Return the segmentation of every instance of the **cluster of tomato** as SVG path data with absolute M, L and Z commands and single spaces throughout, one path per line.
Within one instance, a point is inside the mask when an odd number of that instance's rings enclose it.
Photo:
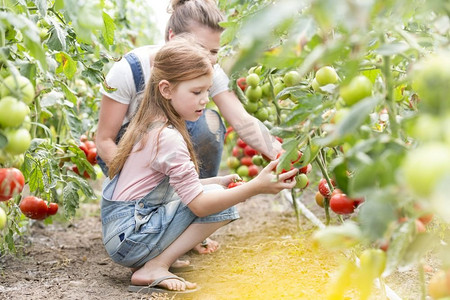
M 85 154 L 86 158 L 89 162 L 91 165 L 95 166 L 97 163 L 97 150 L 96 145 L 94 141 L 89 139 L 86 135 L 85 136 L 84 134 L 80 136 L 80 143 L 79 147 Z M 70 169 L 77 174 L 80 175 L 80 171 L 79 171 L 77 166 L 73 165 Z M 85 178 L 89 180 L 90 176 L 87 171 L 84 171 L 83 176 Z
M 239 175 L 243 182 L 247 182 L 259 174 L 261 168 L 265 163 L 265 161 L 258 151 L 257 151 L 250 146 L 245 143 L 241 138 L 238 138 L 235 144 L 232 149 L 232 155 L 228 157 L 226 162 L 229 169 Z M 233 183 L 231 187 L 236 186 L 236 183 Z
M 364 202 L 364 197 L 356 198 L 351 198 L 341 191 L 340 189 L 336 188 L 336 184 L 334 180 L 330 178 L 330 182 L 333 187 L 332 192 L 326 179 L 324 177 L 319 181 L 318 190 L 316 193 L 315 198 L 316 202 L 319 206 L 324 207 L 325 197 L 329 202 L 329 206 L 331 210 L 337 214 L 345 215 L 353 213 L 360 204 Z
M 0 168 L 0 201 L 7 201 L 19 194 L 22 193 L 25 183 L 25 179 L 21 171 L 15 168 Z M 58 210 L 58 203 L 49 203 L 35 196 L 28 196 L 20 201 L 19 207 L 22 213 L 30 219 L 42 220 L 51 215 L 55 215 Z M 0 230 L 6 225 L 6 215 L 3 209 L 0 206 Z
M 29 131 L 31 126 L 31 120 L 29 116 L 30 110 L 28 106 L 33 100 L 35 95 L 35 91 L 33 86 L 29 79 L 23 76 L 16 74 L 18 75 L 11 75 L 4 79 L 0 86 L 0 133 L 5 137 L 7 141 L 6 145 L 0 145 L 7 155 L 21 155 L 29 148 L 31 141 L 31 136 Z

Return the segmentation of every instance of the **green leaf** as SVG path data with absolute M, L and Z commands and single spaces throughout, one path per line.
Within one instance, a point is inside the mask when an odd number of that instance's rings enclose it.
M 56 62 L 57 60 L 60 64 L 56 70 L 57 74 L 63 72 L 69 80 L 73 77 L 77 70 L 77 64 L 67 53 L 63 52 L 60 52 L 55 55 Z
M 52 21 L 53 26 L 51 27 L 49 31 L 50 35 L 47 41 L 47 45 L 51 50 L 60 51 L 65 51 L 66 49 L 66 42 L 67 32 L 61 28 L 60 24 L 56 22 Z
M 41 167 L 38 163 L 34 163 L 28 178 L 28 183 L 30 187 L 30 191 L 36 191 L 43 192 L 44 190 L 44 184 L 43 175 Z
M 319 141 L 320 144 L 324 146 L 340 140 L 357 131 L 358 130 L 381 100 L 379 97 L 369 97 L 353 105 L 340 122 L 337 123 L 333 131 L 327 136 Z
M 379 48 L 375 49 L 375 52 L 381 55 L 385 56 L 389 56 L 405 52 L 406 51 L 410 48 L 408 44 L 404 42 L 395 42 L 397 43 L 385 44 L 381 45 Z
M 79 200 L 78 189 L 77 185 L 73 182 L 69 182 L 63 189 L 63 203 L 65 211 L 66 217 L 69 218 L 75 216 L 76 209 L 79 207 Z
M 365 203 L 360 207 L 359 218 L 361 224 L 361 228 L 364 234 L 369 240 L 374 241 L 382 237 L 385 233 L 390 223 L 396 220 L 395 201 L 395 196 L 385 191 L 373 191 L 370 193 L 365 193 Z
M 8 141 L 5 135 L 1 132 L 0 133 L 0 149 L 5 147 L 7 145 Z
M 51 92 L 44 95 L 43 96 L 40 102 L 41 107 L 45 108 L 46 107 L 52 107 L 56 105 L 57 103 L 61 103 L 63 98 L 63 94 L 61 92 L 51 91 Z
M 60 82 L 63 92 L 66 97 L 73 105 L 77 105 L 78 100 L 75 94 L 75 92 L 70 89 L 64 82 Z
M 386 268 L 384 274 L 387 276 L 393 272 L 397 267 L 402 260 L 405 254 L 415 235 L 416 231 L 416 225 L 414 219 L 410 219 L 399 226 L 399 227 L 392 237 L 387 253 L 387 258 Z M 381 213 L 377 211 L 377 214 Z
M 47 0 L 33 0 L 33 1 L 38 9 L 42 17 L 45 17 L 47 14 Z
M 297 154 L 299 142 L 297 139 L 291 139 L 293 140 L 284 141 L 282 145 L 282 147 L 285 151 L 280 157 L 279 162 L 276 169 L 277 173 L 281 173 L 282 169 L 289 170 L 291 169 L 291 161 L 295 161 L 298 157 Z
M 405 255 L 403 256 L 399 266 L 407 269 L 411 267 L 423 258 L 427 253 L 440 244 L 440 239 L 436 235 L 429 233 L 421 233 L 416 235 L 414 239 L 405 251 Z
M 352 247 L 356 245 L 362 241 L 362 237 L 361 231 L 357 224 L 351 221 L 346 221 L 341 225 L 336 225 L 328 226 L 315 232 L 313 238 L 314 243 L 320 245 L 326 249 L 335 250 L 346 249 Z
M 82 76 L 86 77 L 87 78 L 94 84 L 101 83 L 104 81 L 104 76 L 102 72 L 93 68 L 90 67 L 82 71 Z
M 103 26 L 102 33 L 104 38 L 108 45 L 113 45 L 114 43 L 114 34 L 116 27 L 114 21 L 107 13 L 103 12 L 103 16 L 104 28 Z

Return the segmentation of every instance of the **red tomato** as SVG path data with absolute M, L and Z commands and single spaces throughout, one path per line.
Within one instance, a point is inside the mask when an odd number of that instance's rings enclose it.
M 340 214 L 349 214 L 354 212 L 355 205 L 353 200 L 349 198 L 346 194 L 340 193 L 341 194 L 336 194 L 330 198 L 330 207 L 335 213 Z
M 79 147 L 85 154 L 87 158 L 89 148 L 88 148 L 84 142 L 81 142 L 79 146 Z
M 244 77 L 239 78 L 237 80 L 237 84 L 242 91 L 246 91 L 245 90 L 247 87 L 246 78 Z
M 247 156 L 252 157 L 258 153 L 256 150 L 251 147 L 251 146 L 248 145 L 244 147 L 244 154 Z
M 299 168 L 299 173 L 307 174 L 311 172 L 312 168 L 312 165 L 311 164 L 307 164 L 309 165 Z
M 41 220 L 45 219 L 47 216 L 48 209 L 47 205 L 45 201 L 37 197 L 33 196 L 30 196 L 26 197 L 21 201 L 19 206 L 22 213 L 30 219 Z
M 258 175 L 259 171 L 258 167 L 255 165 L 250 165 L 248 168 L 249 172 L 249 176 L 252 177 L 256 177 L 254 176 Z
M 83 133 L 80 137 L 80 141 L 83 142 L 84 142 L 88 141 L 88 137 L 84 134 Z
M 238 147 L 243 148 L 244 148 L 248 145 L 240 138 L 238 138 L 237 141 L 237 143 L 236 143 Z
M 245 157 L 242 157 L 240 161 L 242 165 L 250 166 L 253 165 L 252 158 L 248 156 L 243 156 Z
M 97 158 L 96 160 L 97 154 L 97 150 L 94 146 L 94 148 L 92 148 L 88 150 L 87 159 L 92 165 L 95 165 L 97 162 Z
M 232 154 L 234 157 L 238 157 L 238 158 L 242 156 L 243 154 L 243 149 L 237 146 L 234 146 L 232 150 Z
M 15 168 L 2 168 L 0 171 L 0 201 L 7 201 L 16 194 L 21 193 L 23 189 L 25 183 L 25 179 L 21 171 Z
M 241 185 L 245 183 L 245 181 L 237 181 L 229 183 L 228 188 L 233 188 L 237 186 Z
M 77 166 L 75 165 L 73 165 L 70 169 L 77 174 L 80 175 L 80 173 Z M 90 177 L 90 176 L 87 171 L 84 171 L 83 176 L 84 178 L 89 179 Z
M 91 149 L 96 148 L 96 146 L 94 142 L 89 140 L 85 142 L 84 142 L 88 150 Z
M 59 208 L 57 203 L 50 203 L 48 207 L 48 212 L 47 210 L 48 215 L 55 215 L 57 213 L 58 209 Z
M 322 178 L 319 183 L 318 188 L 320 193 L 325 197 L 329 197 L 331 193 L 327 182 L 325 178 Z M 332 179 L 330 180 L 333 186 L 335 186 L 335 183 Z

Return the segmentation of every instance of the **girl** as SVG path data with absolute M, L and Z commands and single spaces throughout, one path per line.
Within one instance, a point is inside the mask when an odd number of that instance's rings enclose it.
M 297 173 L 296 169 L 278 176 L 272 173 L 278 161 L 273 161 L 252 181 L 232 189 L 224 189 L 237 175 L 222 176 L 199 180 L 198 161 L 184 121 L 195 121 L 202 115 L 209 100 L 208 91 L 212 83 L 213 67 L 205 49 L 184 38 L 178 37 L 165 44 L 154 57 L 152 73 L 139 108 L 118 146 L 117 154 L 110 164 L 109 179 L 105 184 L 101 210 L 103 241 L 107 252 L 116 263 L 136 269 L 131 278 L 130 291 L 142 289 L 148 293 L 158 290 L 184 292 L 195 290 L 196 285 L 172 274 L 168 270 L 173 262 L 222 226 L 239 217 L 234 205 L 260 193 L 277 193 L 283 189 L 294 187 L 295 181 L 284 181 Z

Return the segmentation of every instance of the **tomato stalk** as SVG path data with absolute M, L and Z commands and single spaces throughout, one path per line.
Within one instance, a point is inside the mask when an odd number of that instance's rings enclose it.
M 381 70 L 384 75 L 385 79 L 386 97 L 385 99 L 386 101 L 392 135 L 395 138 L 399 137 L 399 127 L 396 118 L 397 113 L 396 109 L 396 105 L 394 97 L 394 85 L 392 76 L 391 65 L 391 60 L 389 56 L 384 56 L 384 62 L 383 66 Z
M 270 85 L 270 90 L 272 95 L 273 103 L 276 109 L 277 113 L 277 124 L 280 124 L 281 122 L 281 117 L 280 119 L 281 113 L 281 109 L 278 103 L 275 98 L 276 98 L 276 95 L 274 93 L 274 86 L 272 78 L 269 71 L 268 77 Z
M 420 261 L 418 265 L 419 278 L 420 282 L 421 296 L 421 300 L 425 300 L 427 295 L 427 291 L 425 279 L 425 274 L 423 261 Z
M 294 206 L 295 214 L 297 222 L 297 230 L 299 231 L 301 230 L 300 225 L 300 218 L 299 211 L 297 203 L 297 200 L 295 194 L 294 189 L 291 189 L 291 194 L 293 205 Z
M 331 193 L 334 189 L 327 171 L 325 167 L 325 162 L 324 164 L 322 153 L 322 149 L 320 149 L 317 156 L 316 155 L 315 161 L 318 165 L 321 171 L 323 176 L 326 180 L 330 190 Z M 329 204 L 329 199 L 328 197 L 324 197 L 324 206 L 326 217 L 326 225 L 329 225 L 330 221 Z

